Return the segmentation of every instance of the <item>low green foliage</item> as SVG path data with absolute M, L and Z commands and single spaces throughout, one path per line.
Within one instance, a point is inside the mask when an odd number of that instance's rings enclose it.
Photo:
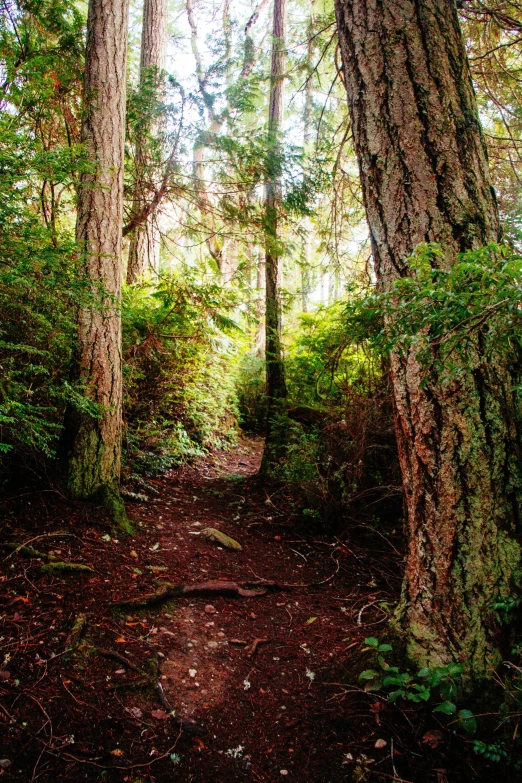
M 463 669 L 461 664 L 451 663 L 443 667 L 423 668 L 415 673 L 407 669 L 401 671 L 398 666 L 392 665 L 387 661 L 384 654 L 393 652 L 392 646 L 386 643 L 381 643 L 374 637 L 365 638 L 366 649 L 373 651 L 379 668 L 364 670 L 358 678 L 366 683 L 365 690 L 369 691 L 382 690 L 388 693 L 388 701 L 393 702 L 401 699 L 416 703 L 437 701 L 431 712 L 453 716 L 466 733 L 473 734 L 477 729 L 476 719 L 469 709 L 458 710 L 455 702 L 458 696 L 460 682 Z
M 522 596 L 516 594 L 512 594 L 502 600 L 497 601 L 491 604 L 491 608 L 496 612 L 498 621 L 502 625 L 508 625 L 514 618 L 516 612 L 522 604 Z
M 503 365 L 519 378 L 522 343 L 522 290 L 520 286 L 522 259 L 512 248 L 495 244 L 461 254 L 457 262 L 449 267 L 445 264 L 443 249 L 436 244 L 422 244 L 408 261 L 412 275 L 397 280 L 390 293 L 382 294 L 372 292 L 354 299 L 345 309 L 346 327 L 352 331 L 365 330 L 369 340 L 386 353 L 392 350 L 404 351 L 414 348 L 419 361 L 443 383 L 455 382 L 464 372 L 476 365 L 478 352 L 482 360 L 501 355 Z
M 485 759 L 496 763 L 509 759 L 509 754 L 504 745 L 500 743 L 488 743 L 478 740 L 474 740 L 473 747 L 474 753 L 481 756 Z

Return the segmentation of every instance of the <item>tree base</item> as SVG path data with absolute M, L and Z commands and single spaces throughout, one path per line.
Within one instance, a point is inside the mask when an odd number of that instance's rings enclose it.
M 97 494 L 96 498 L 100 500 L 104 508 L 112 521 L 116 524 L 118 531 L 130 535 L 134 535 L 134 530 L 125 510 L 124 503 L 118 490 L 112 487 L 104 486 Z

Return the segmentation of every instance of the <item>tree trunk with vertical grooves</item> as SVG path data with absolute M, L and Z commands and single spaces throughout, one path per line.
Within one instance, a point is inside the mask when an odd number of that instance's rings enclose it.
M 273 28 L 268 133 L 267 168 L 265 187 L 265 344 L 267 404 L 267 422 L 265 447 L 261 469 L 262 474 L 269 473 L 272 465 L 276 463 L 285 440 L 284 425 L 278 416 L 285 413 L 287 392 L 284 367 L 282 341 L 282 312 L 280 292 L 281 264 L 282 253 L 279 232 L 279 215 L 282 182 L 281 161 L 282 154 L 281 139 L 283 116 L 283 94 L 285 67 L 286 0 L 274 0 L 273 13 Z
M 315 2 L 312 0 L 307 33 L 308 40 L 307 45 L 305 98 L 303 116 L 303 151 L 305 159 L 310 154 L 312 138 L 313 88 L 313 60 L 315 44 L 314 28 Z M 309 299 L 311 291 L 312 238 L 312 223 L 309 216 L 305 216 L 303 222 L 303 230 L 301 268 L 301 293 L 302 311 L 306 313 L 309 311 Z
M 165 70 L 168 38 L 168 0 L 144 0 L 140 64 L 140 80 L 141 84 L 152 75 L 157 78 Z M 156 216 L 153 211 L 143 224 L 133 231 L 130 240 L 127 274 L 127 281 L 130 285 L 151 274 L 155 275 L 159 272 L 160 249 L 160 235 Z M 133 211 L 138 212 L 142 206 L 144 188 L 140 178 L 146 166 L 144 150 L 138 139 L 136 150 L 136 163 L 138 175 L 136 188 L 137 192 Z
M 510 592 L 521 561 L 517 527 L 520 510 L 519 440 L 513 421 L 513 392 L 503 367 L 485 366 L 477 343 L 474 368 L 449 387 L 422 368 L 413 349 L 406 355 L 393 352 L 391 360 L 399 451 L 408 513 L 409 546 L 402 600 L 397 620 L 407 639 L 410 656 L 422 665 L 437 666 L 456 660 L 463 664 L 468 677 L 484 677 L 499 660 L 498 635 L 490 602 Z M 408 257 L 421 242 L 439 242 L 446 253 L 442 263 L 452 265 L 460 252 L 499 240 L 499 221 L 473 89 L 455 6 L 451 0 L 335 0 L 344 75 L 377 276 L 382 290 L 389 291 L 397 277 L 409 275 Z
M 120 308 L 122 267 L 121 260 L 123 189 L 123 161 L 126 95 L 126 60 L 128 17 L 128 0 L 90 0 L 88 16 L 84 93 L 84 114 L 82 126 L 82 140 L 93 168 L 91 172 L 83 174 L 79 186 L 76 236 L 84 257 L 85 269 L 94 293 L 104 290 L 102 307 L 85 308 L 79 312 L 79 337 L 78 374 L 89 398 L 104 409 L 97 419 L 79 412 L 70 416 L 67 439 L 69 445 L 68 488 L 74 498 L 100 498 L 119 521 L 124 521 L 125 513 L 119 495 L 121 444 L 122 386 L 121 353 L 121 321 Z

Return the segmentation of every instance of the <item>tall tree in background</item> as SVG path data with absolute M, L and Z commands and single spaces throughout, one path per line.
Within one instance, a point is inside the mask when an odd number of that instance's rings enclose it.
M 308 23 L 307 38 L 305 98 L 303 110 L 303 151 L 305 158 L 310 155 L 312 138 L 313 88 L 313 77 L 314 71 L 313 62 L 315 43 L 314 34 L 314 1 L 312 0 L 310 7 L 310 18 Z M 302 256 L 301 263 L 301 299 L 303 312 L 309 312 L 309 298 L 311 290 L 312 238 L 312 229 L 310 217 L 306 215 L 303 221 Z
M 445 252 L 441 264 L 452 265 L 460 252 L 499 240 L 499 220 L 464 46 L 453 0 L 394 0 L 384 3 L 373 0 L 335 0 L 344 76 L 377 277 L 382 290 L 389 291 L 398 278 L 413 274 L 407 260 L 420 242 L 439 242 Z M 494 637 L 495 624 L 490 605 L 495 596 L 508 594 L 521 557 L 515 530 L 520 514 L 520 482 L 511 455 L 517 453 L 517 436 L 510 415 L 513 395 L 502 367 L 484 366 L 477 343 L 474 370 L 464 372 L 455 383 L 446 384 L 423 370 L 414 347 L 405 354 L 393 353 L 391 359 L 399 451 L 408 512 L 409 548 L 400 620 L 408 638 L 410 655 L 424 665 L 438 665 L 459 660 L 469 673 L 482 677 L 499 659 Z
M 161 86 L 162 74 L 166 66 L 168 35 L 168 0 L 144 0 L 142 30 L 140 64 L 140 86 L 151 83 L 157 88 Z M 159 267 L 160 243 L 160 235 L 155 213 L 151 211 L 141 225 L 136 228 L 131 235 L 127 272 L 127 282 L 131 284 L 141 279 L 151 272 L 157 274 Z M 138 213 L 143 207 L 143 197 L 147 190 L 144 180 L 147 174 L 146 157 L 146 147 L 142 138 L 138 138 L 135 151 L 136 165 L 136 190 L 134 212 Z M 147 129 L 153 135 L 155 130 L 153 125 Z
M 277 456 L 283 434 L 277 420 L 278 414 L 283 413 L 287 398 L 282 345 L 282 314 L 280 290 L 282 247 L 279 228 L 279 214 L 282 192 L 282 148 L 281 139 L 283 116 L 283 96 L 285 69 L 286 0 L 274 0 L 273 11 L 273 33 L 271 63 L 267 161 L 265 188 L 265 277 L 266 281 L 265 322 L 266 387 L 267 401 L 267 424 L 265 448 L 261 472 L 267 472 Z
M 71 495 L 76 498 L 99 497 L 119 520 L 124 521 L 124 511 L 118 488 L 120 476 L 122 397 L 121 320 L 120 309 L 122 266 L 123 161 L 126 95 L 126 62 L 128 15 L 128 0 L 90 0 L 88 14 L 84 90 L 84 112 L 81 135 L 92 169 L 82 175 L 79 188 L 76 237 L 84 255 L 85 271 L 96 297 L 103 291 L 103 301 L 101 307 L 83 308 L 79 314 L 79 381 L 85 388 L 88 398 L 100 408 L 98 417 L 76 412 L 70 418 L 67 432 L 70 447 L 68 485 Z

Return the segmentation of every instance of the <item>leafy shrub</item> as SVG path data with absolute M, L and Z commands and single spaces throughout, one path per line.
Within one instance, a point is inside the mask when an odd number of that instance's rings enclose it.
M 183 276 L 174 274 L 163 277 L 157 287 L 147 284 L 126 288 L 123 299 L 124 411 L 126 432 L 127 473 L 147 474 L 158 473 L 213 446 L 222 447 L 234 440 L 237 434 L 234 371 L 237 358 L 237 347 L 231 336 L 239 331 L 229 314 L 235 304 L 234 295 L 215 283 L 197 284 L 186 271 Z
M 14 448 L 31 449 L 53 457 L 60 432 L 66 404 L 84 407 L 89 404 L 69 382 L 70 370 L 76 338 L 75 307 L 89 296 L 76 267 L 71 247 L 64 244 L 58 250 L 49 244 L 45 230 L 31 221 L 26 222 L 22 233 L 20 225 L 14 242 L 12 234 L 6 242 L 9 226 L 6 220 L 0 227 L 0 255 L 9 262 L 0 262 L 0 359 L 1 372 L 0 393 L 0 450 L 6 452 Z M 26 253 L 26 242 L 30 242 L 31 254 Z
M 359 327 L 357 332 L 346 328 L 346 302 L 338 302 L 313 314 L 303 315 L 288 347 L 287 376 L 289 395 L 290 439 L 285 458 L 278 471 L 278 478 L 290 487 L 300 498 L 310 520 L 322 519 L 328 530 L 337 532 L 351 520 L 368 524 L 380 524 L 389 517 L 395 521 L 401 512 L 400 484 L 391 398 L 385 363 L 378 349 L 368 339 L 369 323 Z
M 266 392 L 265 361 L 263 356 L 253 352 L 247 352 L 242 358 L 238 366 L 237 372 L 236 383 L 240 424 L 246 431 L 254 433 L 264 433 L 266 418 Z

